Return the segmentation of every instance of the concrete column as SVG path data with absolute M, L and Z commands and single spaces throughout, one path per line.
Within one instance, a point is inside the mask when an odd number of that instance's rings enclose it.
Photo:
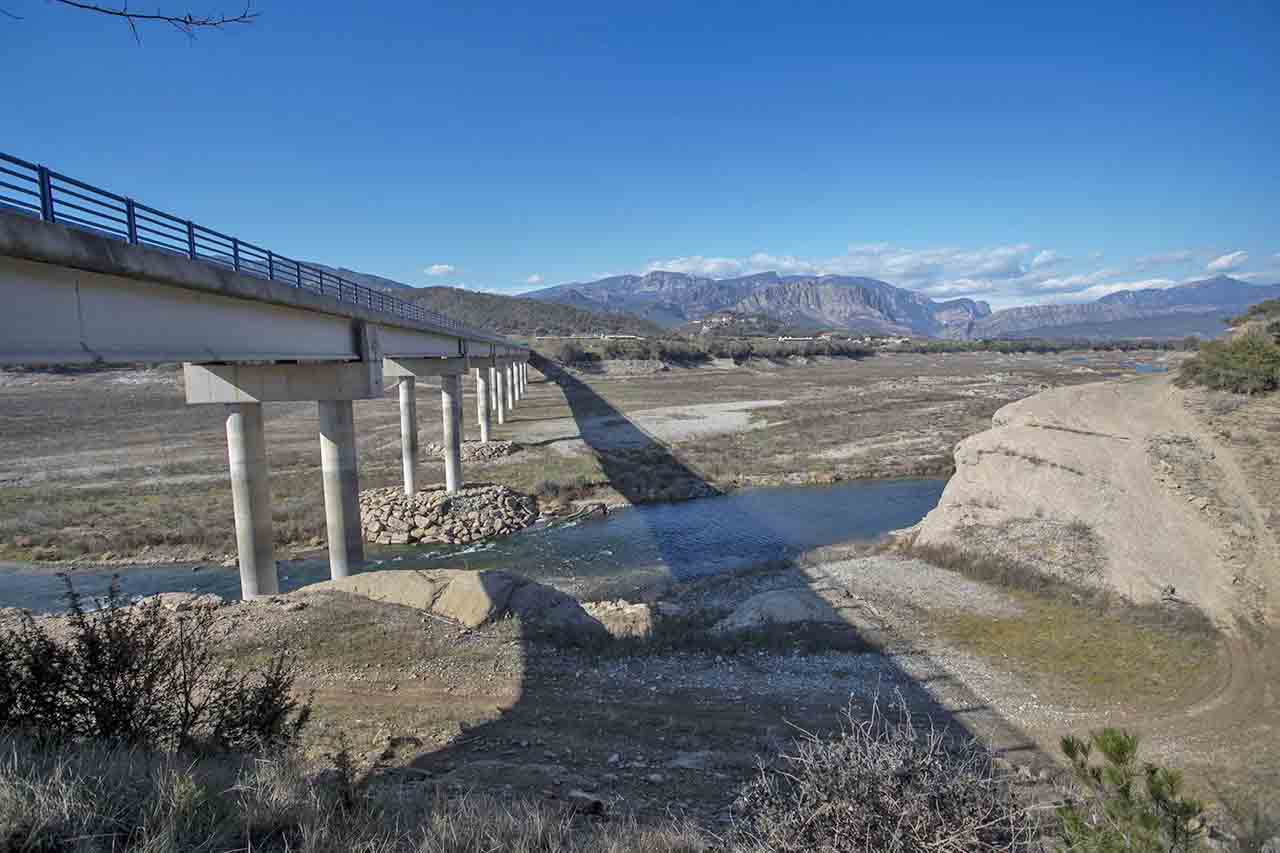
M 414 377 L 402 377 L 399 381 L 399 398 L 401 422 L 403 479 L 405 495 L 412 496 L 416 491 L 418 456 L 418 436 L 416 412 L 416 382 Z
M 265 439 L 261 403 L 244 403 L 226 405 L 226 427 L 242 596 L 247 599 L 278 594 L 279 590 L 278 577 L 274 559 L 268 464 L 265 451 Z
M 507 391 L 507 403 L 508 409 L 513 409 L 516 401 L 514 375 L 514 363 L 509 363 L 504 366 L 505 375 L 504 381 Z
M 463 376 L 458 374 L 456 393 L 453 400 L 454 404 L 453 410 L 455 423 L 455 429 L 457 433 L 459 444 L 465 442 L 465 435 L 464 406 L 463 406 L 465 390 Z
M 481 441 L 487 444 L 490 440 L 490 401 L 491 395 L 489 381 L 489 367 L 480 367 L 475 370 L 477 409 L 478 421 Z
M 499 425 L 505 424 L 507 411 L 504 384 L 504 369 L 500 364 L 490 369 L 493 371 L 496 419 Z
M 523 387 L 527 393 L 528 384 L 528 366 L 527 362 L 522 362 L 520 366 L 522 387 Z
M 364 550 L 358 499 L 359 488 L 352 401 L 348 400 L 322 400 L 318 403 L 323 484 L 331 573 L 332 578 L 349 576 L 351 566 L 363 562 Z
M 445 451 L 446 491 L 450 493 L 458 491 L 462 484 L 461 441 L 461 432 L 459 428 L 459 420 L 456 414 L 458 407 L 457 401 L 460 397 L 460 375 L 441 376 L 442 409 L 444 434 L 443 441 Z

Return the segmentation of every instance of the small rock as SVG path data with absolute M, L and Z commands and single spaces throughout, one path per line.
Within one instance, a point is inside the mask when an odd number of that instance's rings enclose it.
M 590 815 L 603 815 L 606 809 L 606 805 L 603 800 L 585 791 L 574 789 L 569 792 L 566 799 L 572 802 L 581 811 Z
M 659 773 L 651 773 L 645 777 L 645 781 L 651 784 L 657 785 L 665 783 L 665 777 Z

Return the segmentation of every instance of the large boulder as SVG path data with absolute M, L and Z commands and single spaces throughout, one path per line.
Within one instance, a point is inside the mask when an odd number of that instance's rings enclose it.
M 584 642 L 605 637 L 607 633 L 601 623 L 588 614 L 575 599 L 559 591 L 507 572 L 497 571 L 435 570 L 411 571 L 386 570 L 359 574 L 308 586 L 294 594 L 334 591 L 360 595 L 375 600 L 413 607 L 456 622 L 468 628 L 475 628 L 514 616 L 540 632 L 573 642 Z
M 748 598 L 712 628 L 713 633 L 727 635 L 759 631 L 772 627 L 818 630 L 837 647 L 857 648 L 877 644 L 883 639 L 884 625 L 879 617 L 867 611 L 861 603 L 844 589 L 826 586 L 806 586 L 762 592 Z

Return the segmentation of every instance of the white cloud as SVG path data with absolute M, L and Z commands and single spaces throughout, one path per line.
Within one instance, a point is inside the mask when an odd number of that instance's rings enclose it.
M 1096 284 L 1080 290 L 1060 293 L 1044 298 L 1049 302 L 1080 302 L 1091 301 L 1116 292 L 1127 290 L 1156 289 L 1165 289 L 1176 285 L 1181 282 L 1165 278 L 1154 278 L 1134 281 L 1130 280 Z
M 989 300 L 995 307 L 1046 302 L 1069 302 L 1095 299 L 1120 290 L 1169 287 L 1181 282 L 1165 274 L 1165 268 L 1205 260 L 1202 254 L 1184 248 L 1128 259 L 1117 258 L 1108 266 L 1100 265 L 1101 251 L 1070 258 L 1057 251 L 1019 242 L 982 248 L 935 247 L 909 248 L 883 243 L 849 245 L 843 254 L 830 257 L 804 257 L 760 251 L 741 257 L 690 255 L 654 261 L 641 271 L 663 270 L 719 278 L 774 271 L 784 275 L 839 275 L 875 278 L 940 299 L 971 295 Z M 1241 250 L 1218 258 L 1208 264 L 1211 272 L 1234 269 L 1246 263 L 1248 254 Z
M 424 269 L 425 274 L 431 276 L 446 276 L 454 273 L 458 270 L 454 265 L 442 263 L 437 263 L 431 265 Z
M 710 277 L 728 277 L 740 274 L 743 270 L 743 263 L 736 259 L 719 257 L 687 256 L 661 261 L 656 261 L 649 264 L 644 272 L 662 271 L 677 272 Z
M 1042 269 L 1063 264 L 1069 260 L 1058 252 L 1053 250 L 1042 250 L 1031 260 L 1030 269 Z
M 923 291 L 932 296 L 945 299 L 962 296 L 994 292 L 998 288 L 994 282 L 969 279 L 958 279 L 926 287 Z
M 1027 289 L 1038 292 L 1074 291 L 1093 286 L 1120 275 L 1120 271 L 1108 268 L 1103 268 L 1092 272 L 1076 274 L 1063 277 L 1053 277 L 1027 283 Z
M 1247 252 L 1242 250 L 1238 250 L 1218 257 L 1209 262 L 1206 267 L 1206 271 L 1223 273 L 1235 270 L 1247 263 L 1249 256 Z
M 526 283 L 530 285 L 537 285 L 543 283 L 544 279 L 542 275 L 537 273 L 534 273 L 527 277 Z

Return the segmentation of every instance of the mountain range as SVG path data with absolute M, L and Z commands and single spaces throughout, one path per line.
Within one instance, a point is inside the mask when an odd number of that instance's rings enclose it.
M 669 327 L 721 313 L 763 314 L 797 327 L 834 328 L 864 333 L 949 336 L 992 314 L 989 304 L 968 299 L 941 301 L 871 278 L 844 276 L 785 276 L 773 271 L 735 278 L 715 279 L 676 272 L 655 271 L 642 275 L 615 276 L 588 283 L 567 284 L 531 292 L 525 296 L 590 310 L 631 313 Z
M 1212 338 L 1224 330 L 1223 319 L 1266 299 L 1280 297 L 1280 285 L 1255 286 L 1225 275 L 1163 289 L 1124 290 L 1087 303 L 1026 306 L 993 311 L 986 302 L 968 299 L 938 300 L 876 279 L 846 276 L 797 276 L 768 272 L 734 278 L 716 279 L 676 272 L 656 271 L 641 275 L 613 276 L 586 283 L 572 283 L 530 292 L 524 296 L 590 311 L 634 314 L 669 328 L 720 313 L 764 314 L 797 327 L 836 329 L 854 332 L 968 339 L 1011 337 L 1079 338 L 1175 338 L 1193 334 Z
M 788 327 L 959 339 L 1004 338 L 1063 338 L 1084 339 L 1216 337 L 1225 331 L 1223 320 L 1265 300 L 1280 298 L 1280 285 L 1252 285 L 1225 275 L 1163 289 L 1124 290 L 1084 303 L 1022 306 L 993 311 L 986 302 L 969 299 L 940 300 L 872 278 L 832 275 L 820 276 L 786 275 L 770 272 L 720 279 L 666 271 L 608 277 L 589 282 L 559 285 L 512 297 L 448 288 L 417 288 L 380 276 L 317 264 L 325 270 L 361 284 L 421 302 L 442 313 L 508 334 L 624 333 L 652 337 L 679 326 L 716 315 L 767 316 Z

